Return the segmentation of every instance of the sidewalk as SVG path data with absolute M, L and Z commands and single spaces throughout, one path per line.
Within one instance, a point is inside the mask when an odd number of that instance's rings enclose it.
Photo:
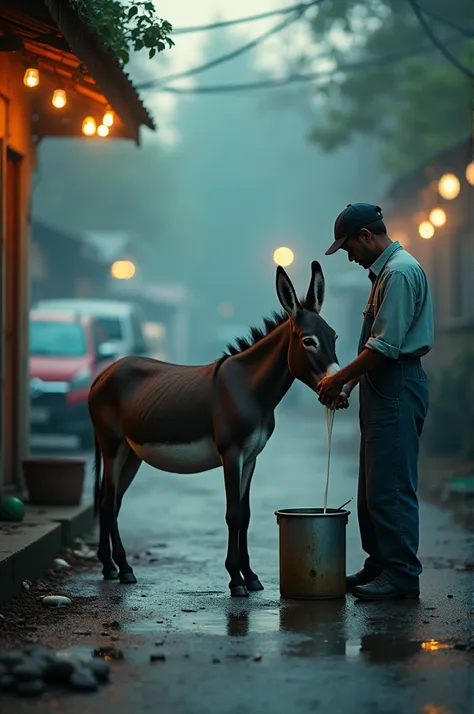
M 88 499 L 82 505 L 69 507 L 38 506 L 26 505 L 24 520 L 19 523 L 0 521 L 0 607 L 4 606 L 17 594 L 22 590 L 24 581 L 33 581 L 44 574 L 51 565 L 53 559 L 61 553 L 64 549 L 73 545 L 75 539 L 89 532 L 93 526 L 93 505 Z

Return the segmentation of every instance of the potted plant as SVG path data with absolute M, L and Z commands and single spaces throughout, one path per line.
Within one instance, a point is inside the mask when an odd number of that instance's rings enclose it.
M 23 473 L 30 503 L 36 505 L 52 505 L 63 506 L 78 505 L 81 501 L 85 477 L 86 460 L 77 458 L 24 458 L 22 462 Z

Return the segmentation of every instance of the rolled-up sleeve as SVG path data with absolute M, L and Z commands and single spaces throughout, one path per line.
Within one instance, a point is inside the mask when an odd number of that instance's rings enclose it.
M 381 286 L 383 297 L 374 320 L 371 335 L 365 346 L 369 349 L 392 359 L 398 359 L 402 345 L 413 321 L 416 304 L 416 290 L 408 278 L 402 272 L 391 272 Z

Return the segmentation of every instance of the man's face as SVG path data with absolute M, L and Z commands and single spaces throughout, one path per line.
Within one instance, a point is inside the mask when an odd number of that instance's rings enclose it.
M 367 270 L 372 265 L 376 258 L 376 257 L 373 251 L 373 237 L 369 230 L 362 229 L 357 236 L 350 236 L 340 248 L 347 253 L 349 262 L 355 262 Z

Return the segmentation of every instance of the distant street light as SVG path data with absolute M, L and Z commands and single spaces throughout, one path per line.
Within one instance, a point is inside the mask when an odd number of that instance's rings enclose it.
M 428 221 L 423 221 L 419 226 L 419 232 L 420 236 L 424 239 L 429 239 L 433 237 L 435 230 L 433 225 Z
M 440 195 L 447 200 L 451 200 L 457 197 L 460 191 L 460 182 L 458 178 L 454 174 L 450 173 L 445 173 L 440 179 L 438 185 L 438 190 Z
M 111 267 L 111 274 L 113 278 L 121 280 L 125 280 L 130 279 L 134 276 L 136 272 L 136 268 L 133 262 L 129 260 L 118 260 L 113 263 Z
M 294 259 L 294 253 L 290 248 L 282 246 L 276 249 L 273 254 L 273 259 L 276 264 L 283 267 L 287 267 L 293 263 Z
M 447 219 L 445 211 L 441 208 L 435 208 L 430 212 L 429 219 L 432 224 L 437 227 L 440 227 L 445 225 Z

